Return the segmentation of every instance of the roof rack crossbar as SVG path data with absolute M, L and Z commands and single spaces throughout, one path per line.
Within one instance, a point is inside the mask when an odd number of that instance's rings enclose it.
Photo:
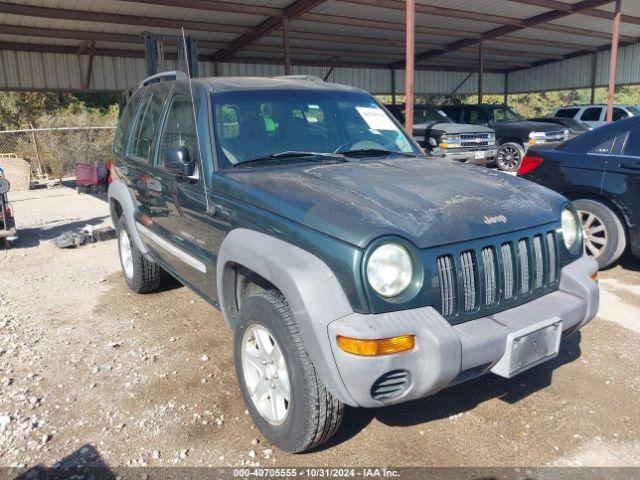
M 168 71 L 166 72 L 161 72 L 143 79 L 140 83 L 139 87 L 143 87 L 153 83 L 164 81 L 173 80 L 188 80 L 187 76 L 184 72 L 180 71 Z

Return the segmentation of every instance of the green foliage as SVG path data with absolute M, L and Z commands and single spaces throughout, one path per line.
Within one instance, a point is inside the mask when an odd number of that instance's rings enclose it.
M 63 126 L 82 126 L 88 124 L 78 123 L 85 118 L 79 118 L 74 120 L 73 116 L 82 112 L 93 112 L 90 116 L 92 121 L 99 122 L 93 125 L 113 125 L 115 121 L 112 114 L 112 110 L 116 104 L 116 120 L 117 118 L 117 94 L 108 93 L 78 94 L 43 92 L 0 92 L 0 130 L 30 128 L 32 124 L 36 127 L 41 127 L 42 118 L 54 116 L 61 112 L 73 113 L 65 119 L 73 123 Z

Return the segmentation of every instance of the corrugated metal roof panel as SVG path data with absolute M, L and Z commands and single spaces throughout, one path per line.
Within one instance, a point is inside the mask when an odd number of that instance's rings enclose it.
M 506 0 L 484 0 L 480 1 L 476 0 L 418 0 L 417 3 L 472 12 L 482 13 L 492 15 L 503 16 L 515 18 L 526 18 L 538 15 L 550 11 L 546 8 L 522 4 Z

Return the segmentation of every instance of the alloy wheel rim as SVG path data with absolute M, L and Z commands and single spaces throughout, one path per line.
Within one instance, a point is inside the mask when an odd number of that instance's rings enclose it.
M 518 165 L 520 161 L 520 154 L 516 148 L 511 146 L 506 146 L 501 148 L 498 154 L 498 160 L 501 166 L 502 166 L 506 169 L 511 170 L 515 169 Z
M 252 401 L 261 416 L 269 423 L 273 425 L 281 425 L 286 419 L 289 411 L 291 390 L 288 370 L 282 351 L 272 334 L 264 327 L 260 325 L 252 325 L 245 331 L 242 342 L 241 357 L 244 381 Z
M 121 261 L 124 273 L 128 279 L 133 279 L 133 259 L 131 243 L 128 235 L 126 231 L 122 230 L 119 236 L 119 241 L 120 253 Z
M 608 244 L 608 233 L 604 224 L 600 218 L 591 212 L 583 211 L 577 211 L 583 231 L 585 253 L 595 258 L 600 256 Z

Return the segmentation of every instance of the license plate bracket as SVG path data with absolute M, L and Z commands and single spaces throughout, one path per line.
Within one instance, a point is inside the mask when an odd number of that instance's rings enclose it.
M 476 160 L 483 159 L 485 158 L 485 152 L 483 151 L 476 151 L 474 155 Z
M 557 356 L 559 349 L 562 331 L 562 320 L 558 317 L 554 317 L 509 334 L 507 338 L 505 352 L 503 356 L 490 371 L 505 378 L 510 378 Z

